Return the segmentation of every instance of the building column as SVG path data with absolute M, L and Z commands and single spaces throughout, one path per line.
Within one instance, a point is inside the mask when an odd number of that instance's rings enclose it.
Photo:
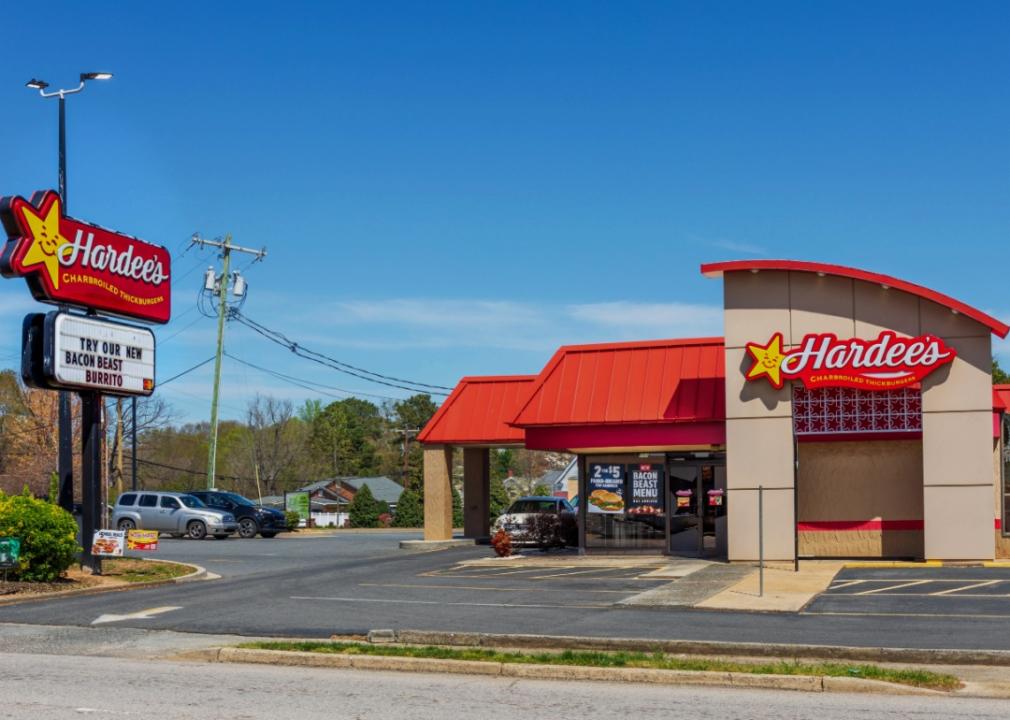
M 490 534 L 490 493 L 489 448 L 463 448 L 463 467 L 464 537 L 479 540 L 488 538 Z
M 452 519 L 452 496 L 451 487 L 452 465 L 452 446 L 424 446 L 424 541 L 452 539 L 453 524 Z

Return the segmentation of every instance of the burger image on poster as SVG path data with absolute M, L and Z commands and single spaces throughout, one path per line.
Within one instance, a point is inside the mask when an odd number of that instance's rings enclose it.
M 602 464 L 592 463 L 588 465 L 587 492 L 587 511 L 594 513 L 623 513 L 625 509 L 625 467 L 620 464 Z

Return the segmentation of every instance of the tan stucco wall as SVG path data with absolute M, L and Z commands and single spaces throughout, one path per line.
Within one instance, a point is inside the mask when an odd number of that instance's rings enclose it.
M 800 522 L 891 520 L 921 520 L 923 516 L 922 473 L 922 452 L 920 440 L 902 441 L 800 443 L 799 450 L 798 516 Z M 799 551 L 801 556 L 844 557 L 923 557 L 923 532 L 903 530 L 849 530 L 827 531 L 820 530 L 799 533 Z
M 991 520 L 983 524 L 982 516 L 992 514 L 989 500 L 994 492 L 991 459 L 991 342 L 989 329 L 930 301 L 871 283 L 811 273 L 766 271 L 727 273 L 724 278 L 726 362 L 727 463 L 729 496 L 729 559 L 752 560 L 756 555 L 753 527 L 757 484 L 765 485 L 767 497 L 782 494 L 766 507 L 766 547 L 774 559 L 792 559 L 794 546 L 793 481 L 790 386 L 776 392 L 765 380 L 747 383 L 743 374 L 750 365 L 745 349 L 746 342 L 766 342 L 774 332 L 781 332 L 787 347 L 808 332 L 834 332 L 838 337 L 874 339 L 881 330 L 892 330 L 902 335 L 937 334 L 958 351 L 958 357 L 923 382 L 922 498 L 925 527 L 923 552 L 929 559 L 988 559 L 995 555 Z
M 452 505 L 451 478 L 453 451 L 452 446 L 425 446 L 423 458 L 424 468 L 424 540 L 446 540 L 452 538 Z

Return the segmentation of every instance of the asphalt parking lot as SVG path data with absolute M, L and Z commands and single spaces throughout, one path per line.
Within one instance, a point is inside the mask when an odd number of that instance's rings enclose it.
M 920 568 L 854 568 L 844 570 L 837 575 L 829 587 L 806 608 L 805 613 L 844 615 L 944 616 L 957 615 L 979 617 L 1010 618 L 1010 568 L 960 567 L 924 567 Z

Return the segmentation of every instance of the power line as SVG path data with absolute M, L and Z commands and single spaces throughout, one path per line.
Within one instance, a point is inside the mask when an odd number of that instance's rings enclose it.
M 165 338 L 157 340 L 159 346 L 163 345 L 185 331 L 192 327 L 203 319 L 203 316 L 198 316 L 187 325 Z
M 154 461 L 146 460 L 138 457 L 137 462 L 141 464 L 175 471 L 203 477 L 206 477 L 206 471 L 199 471 L 180 467 Z M 225 475 L 214 473 L 217 478 L 229 480 L 248 481 L 251 479 L 232 475 Z M 124 452 L 124 456 L 128 459 L 132 459 L 132 455 Z
M 308 390 L 316 391 L 317 387 L 342 393 L 346 396 L 364 396 L 393 401 L 399 401 L 403 399 L 360 391 L 346 389 L 327 385 L 295 377 L 251 363 L 225 351 L 225 355 L 231 359 L 241 364 Z M 321 393 L 336 397 L 332 393 Z
M 266 327 L 252 320 L 236 309 L 231 309 L 228 316 L 248 327 L 269 340 L 288 349 L 299 356 L 351 376 L 374 383 L 418 393 L 425 393 L 443 396 L 447 396 L 452 389 L 448 387 L 408 380 L 371 371 L 340 361 L 321 353 L 310 350 L 287 338 L 284 334 Z
M 211 357 L 164 381 L 155 384 L 160 387 L 167 384 L 201 367 L 214 360 L 214 356 Z

